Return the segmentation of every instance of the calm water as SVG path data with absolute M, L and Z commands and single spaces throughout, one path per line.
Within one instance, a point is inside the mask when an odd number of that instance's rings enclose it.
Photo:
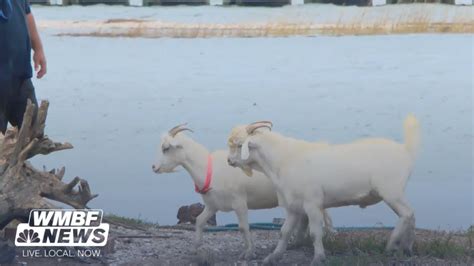
M 101 195 L 90 204 L 109 212 L 166 224 L 175 224 L 177 209 L 182 205 L 200 201 L 200 196 L 193 191 L 192 181 L 186 172 L 156 176 L 151 170 L 160 135 L 176 124 L 187 121 L 195 131 L 192 137 L 211 149 L 225 148 L 227 134 L 234 125 L 268 118 L 275 123 L 274 130 L 292 136 L 309 140 L 324 140 L 341 143 L 367 136 L 381 136 L 402 140 L 402 119 L 410 112 L 415 113 L 422 125 L 423 147 L 416 167 L 405 192 L 416 211 L 418 227 L 452 229 L 467 228 L 473 221 L 473 169 L 472 165 L 473 129 L 472 105 L 473 73 L 472 35 L 411 35 L 399 36 L 242 39 L 123 39 L 58 37 L 46 35 L 44 41 L 49 61 L 49 73 L 45 79 L 35 82 L 38 95 L 51 101 L 47 132 L 56 141 L 71 141 L 76 149 L 34 159 L 38 168 L 44 164 L 50 167 L 67 166 L 66 179 L 77 175 L 89 180 L 92 189 Z M 376 224 L 395 225 L 396 217 L 387 206 L 381 204 L 362 210 L 355 206 L 329 210 L 336 226 L 371 226 Z M 269 221 L 284 214 L 281 209 L 251 212 L 252 222 Z M 218 214 L 218 223 L 237 222 L 233 214 Z

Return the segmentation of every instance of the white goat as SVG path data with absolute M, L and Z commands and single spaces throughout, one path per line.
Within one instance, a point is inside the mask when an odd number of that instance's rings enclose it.
M 246 173 L 250 173 L 249 168 L 262 172 L 271 179 L 276 188 L 281 207 L 285 206 L 287 218 L 281 230 L 281 237 L 274 252 L 265 258 L 264 263 L 273 263 L 281 257 L 286 248 L 288 237 L 299 215 L 304 214 L 308 216 L 311 236 L 313 237 L 314 253 L 312 264 L 319 264 L 325 257 L 322 241 L 322 209 L 350 205 L 358 205 L 363 208 L 383 201 L 400 217 L 387 245 L 387 250 L 402 249 L 407 252 L 411 252 L 414 239 L 415 220 L 413 211 L 404 195 L 404 189 L 413 167 L 415 158 L 420 145 L 420 125 L 414 116 L 409 115 L 404 122 L 405 143 L 398 143 L 391 140 L 379 138 L 371 138 L 359 140 L 352 143 L 322 147 L 315 147 L 306 142 L 290 138 L 271 132 L 272 123 L 268 122 L 255 123 L 246 127 L 240 126 L 233 129 L 228 142 L 230 150 L 228 161 L 230 165 L 244 169 Z
M 264 209 L 278 207 L 278 202 L 276 192 L 270 180 L 262 174 L 257 174 L 253 178 L 249 178 L 241 171 L 228 165 L 227 160 L 227 150 L 216 151 L 211 154 L 207 149 L 184 134 L 177 134 L 185 130 L 191 130 L 182 125 L 175 127 L 162 137 L 159 152 L 160 157 L 153 167 L 153 171 L 158 174 L 174 172 L 176 167 L 183 166 L 191 176 L 197 188 L 203 188 L 208 170 L 208 157 L 212 156 L 212 178 L 208 192 L 201 193 L 206 209 L 196 218 L 196 238 L 194 248 L 196 249 L 201 245 L 203 229 L 208 219 L 218 211 L 228 212 L 233 210 L 237 214 L 240 230 L 243 234 L 246 249 L 241 256 L 244 260 L 254 257 L 254 247 L 251 238 L 248 221 L 248 209 Z M 302 241 L 307 227 L 307 218 L 303 217 L 300 222 L 296 241 Z M 328 214 L 323 210 L 327 230 L 332 230 L 332 223 Z

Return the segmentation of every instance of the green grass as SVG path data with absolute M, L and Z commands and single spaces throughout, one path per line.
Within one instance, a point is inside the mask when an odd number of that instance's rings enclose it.
M 474 250 L 474 225 L 471 225 L 467 232 L 467 235 L 469 243 L 469 247 L 474 253 L 473 248 Z
M 362 255 L 358 256 L 329 256 L 326 261 L 324 265 L 331 266 L 340 266 L 344 265 L 345 266 L 373 265 L 373 264 L 378 265 L 389 265 L 391 260 L 391 258 L 387 256 L 383 255 L 372 256 L 366 255 Z
M 379 238 L 372 236 L 362 238 L 349 236 L 343 237 L 337 235 L 332 237 L 324 237 L 323 244 L 328 254 L 335 255 L 378 255 L 383 254 L 385 249 L 386 243 L 386 239 Z
M 470 255 L 469 247 L 460 245 L 453 242 L 449 236 L 448 238 L 444 239 L 435 239 L 424 243 L 422 242 L 415 242 L 413 249 L 414 249 L 414 253 L 423 256 L 427 256 L 444 259 L 448 259 L 461 258 Z
M 429 237 L 421 237 L 416 239 L 413 248 L 413 256 L 406 256 L 400 252 L 392 254 L 384 252 L 387 242 L 386 234 L 369 234 L 362 236 L 359 234 L 338 234 L 334 236 L 325 236 L 323 240 L 323 244 L 326 250 L 327 258 L 325 265 L 370 265 L 374 264 L 379 265 L 393 264 L 395 262 L 410 262 L 415 263 L 421 260 L 439 259 L 443 260 L 465 262 L 470 261 L 474 261 L 474 226 L 468 230 L 463 232 L 437 232 L 433 231 Z

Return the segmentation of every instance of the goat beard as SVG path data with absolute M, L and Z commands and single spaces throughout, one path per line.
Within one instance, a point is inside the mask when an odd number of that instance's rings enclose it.
M 252 177 L 253 175 L 253 171 L 251 167 L 246 166 L 242 166 L 241 168 L 244 173 L 249 177 Z

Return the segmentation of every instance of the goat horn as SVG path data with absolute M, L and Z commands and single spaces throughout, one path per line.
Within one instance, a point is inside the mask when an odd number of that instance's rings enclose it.
M 187 125 L 187 123 L 182 123 L 184 124 L 180 124 L 174 127 L 169 130 L 169 133 L 171 133 L 175 130 L 179 128 Z
M 169 130 L 169 135 L 173 137 L 177 135 L 176 134 L 184 130 L 188 130 L 192 132 L 192 130 L 186 128 L 182 128 L 188 124 L 186 123 L 182 123 L 184 124 L 180 124 L 176 126 Z
M 271 132 L 273 126 L 271 122 L 267 121 L 259 121 L 261 122 L 256 122 L 251 124 L 246 127 L 246 130 L 249 135 L 253 134 L 255 130 L 260 128 L 265 127 L 269 129 Z
M 260 124 L 258 123 L 270 124 L 270 127 L 273 127 L 273 123 L 272 122 L 267 120 L 262 120 L 264 121 L 259 121 L 249 124 L 251 125 Z
M 170 136 L 174 137 L 179 133 L 183 131 L 187 131 L 194 132 L 194 131 L 188 128 L 179 128 L 173 132 L 174 134 Z

